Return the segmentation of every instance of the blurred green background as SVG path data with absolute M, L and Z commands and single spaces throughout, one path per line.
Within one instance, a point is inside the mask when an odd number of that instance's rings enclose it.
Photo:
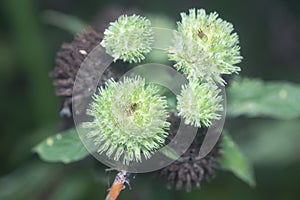
M 0 146 L 0 199 L 103 199 L 108 188 L 108 181 L 114 178 L 114 173 L 103 173 L 105 167 L 91 158 L 69 165 L 45 163 L 31 152 L 32 147 L 49 135 L 56 133 L 59 128 L 59 112 L 62 100 L 55 96 L 49 73 L 54 67 L 55 54 L 59 49 L 62 42 L 70 42 L 74 36 L 64 29 L 75 30 L 79 25 L 62 28 L 51 25 L 45 21 L 45 11 L 52 10 L 77 17 L 88 24 L 94 21 L 109 8 L 116 7 L 127 9 L 136 9 L 151 15 L 159 15 L 162 19 L 169 18 L 175 21 L 179 20 L 179 12 L 185 12 L 191 7 L 204 8 L 208 11 L 217 11 L 223 19 L 233 23 L 239 36 L 244 60 L 240 65 L 242 69 L 241 75 L 245 77 L 257 77 L 266 80 L 284 80 L 300 84 L 300 2 L 295 0 L 260 0 L 246 1 L 230 0 L 226 1 L 198 0 L 181 0 L 149 1 L 127 0 L 120 1 L 92 0 L 5 0 L 0 2 L 0 60 L 1 122 L 0 131 L 1 135 Z M 229 173 L 219 171 L 217 178 L 210 183 L 203 183 L 201 190 L 194 190 L 190 193 L 165 189 L 165 183 L 156 177 L 145 174 L 139 175 L 132 182 L 132 190 L 125 190 L 121 195 L 121 199 L 253 199 L 299 199 L 300 175 L 299 171 L 300 161 L 298 142 L 300 138 L 300 119 L 281 121 L 261 118 L 257 119 L 242 118 L 228 119 L 226 127 L 254 165 L 257 184 L 255 188 L 250 187 Z

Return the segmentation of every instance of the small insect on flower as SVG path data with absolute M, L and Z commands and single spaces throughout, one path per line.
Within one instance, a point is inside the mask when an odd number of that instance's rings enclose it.
M 125 187 L 125 183 L 129 185 L 129 179 L 128 179 L 130 174 L 126 171 L 125 170 L 121 170 L 116 176 L 114 181 L 110 189 L 109 188 L 109 192 L 105 199 L 106 200 L 116 200 L 120 193 Z
M 207 35 L 200 29 L 198 31 L 198 37 L 201 39 Z
M 134 113 L 138 106 L 138 103 L 133 103 L 130 105 L 130 109 L 128 109 L 127 114 L 129 116 L 130 116 Z

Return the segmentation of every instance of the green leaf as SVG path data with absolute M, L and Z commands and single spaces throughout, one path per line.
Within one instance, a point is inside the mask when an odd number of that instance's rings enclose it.
M 286 82 L 264 82 L 260 80 L 256 79 L 242 79 L 240 80 L 234 81 L 227 91 L 227 97 L 228 101 L 227 110 L 227 115 L 233 117 L 244 115 L 251 117 L 262 116 L 271 117 L 277 119 L 292 119 L 300 117 L 300 108 L 299 104 L 300 100 L 300 85 Z
M 299 156 L 297 152 L 299 152 L 299 144 L 300 138 L 299 129 L 300 119 L 290 120 L 259 119 L 251 119 L 246 122 L 242 122 L 243 126 L 238 127 L 234 129 L 234 131 L 243 135 L 240 140 L 239 143 L 243 151 L 255 166 L 263 167 L 276 168 L 282 168 L 287 167 L 299 161 Z
M 221 151 L 220 149 L 222 156 L 218 160 L 221 165 L 221 168 L 224 170 L 230 171 L 234 174 L 239 178 L 253 187 L 255 186 L 255 181 L 254 174 L 252 166 L 236 144 L 232 139 L 230 135 L 226 134 L 224 134 L 222 140 L 221 147 Z
M 80 19 L 74 16 L 70 15 L 63 14 L 63 13 L 51 10 L 48 10 L 43 13 L 43 20 L 44 22 L 55 26 L 67 31 L 72 34 L 76 34 L 80 32 L 85 28 L 87 27 L 87 24 Z
M 76 130 L 75 129 L 71 129 L 64 132 L 49 137 L 34 147 L 33 151 L 37 153 L 39 153 L 38 154 L 42 160 L 49 162 L 59 162 L 68 163 L 80 160 L 89 155 L 89 153 L 84 146 L 79 137 Z
M 32 162 L 28 162 L 24 164 L 8 174 L 4 176 L 0 177 L 0 199 L 11 200 L 35 199 L 39 193 L 43 192 L 43 188 L 49 188 L 49 184 L 54 181 L 58 182 L 57 181 L 58 176 L 61 172 L 60 168 L 56 165 L 48 165 L 44 163 L 34 161 Z

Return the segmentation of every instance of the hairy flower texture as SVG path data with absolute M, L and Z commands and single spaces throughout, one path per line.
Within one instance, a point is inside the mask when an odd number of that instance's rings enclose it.
M 190 9 L 189 14 L 181 13 L 182 22 L 178 22 L 178 33 L 174 36 L 173 46 L 169 48 L 168 52 L 169 54 L 169 59 L 176 62 L 175 67 L 180 70 L 191 80 L 201 79 L 199 80 L 209 81 L 213 80 L 223 85 L 226 83 L 221 77 L 221 74 L 230 74 L 239 72 L 240 68 L 236 64 L 240 63 L 242 59 L 240 53 L 240 49 L 238 36 L 236 33 L 232 33 L 234 29 L 232 24 L 219 18 L 217 13 L 215 12 L 208 14 L 207 15 L 204 9 Z
M 158 149 L 163 145 L 168 134 L 168 130 L 170 123 L 166 121 L 168 117 L 167 106 L 167 102 L 165 98 L 158 95 L 159 90 L 155 85 L 151 84 L 146 85 L 145 80 L 139 77 L 133 78 L 125 78 L 120 82 L 116 82 L 112 79 L 108 80 L 105 87 L 99 88 L 99 94 L 95 94 L 93 98 L 94 100 L 87 114 L 93 117 L 94 121 L 85 123 L 85 127 L 91 129 L 87 136 L 93 139 L 94 143 L 98 148 L 98 153 L 102 154 L 105 152 L 107 156 L 117 161 L 123 160 L 123 164 L 127 165 L 131 162 L 141 162 L 142 154 L 147 159 Z
M 220 96 L 220 90 L 215 84 L 207 83 L 190 82 L 182 88 L 181 94 L 177 96 L 178 101 L 177 108 L 179 111 L 179 116 L 183 116 L 185 123 L 196 127 L 200 127 L 203 125 L 209 127 L 214 119 L 220 119 L 221 115 L 217 112 L 223 111 L 223 107 L 221 103 L 222 101 L 222 96 Z
M 109 27 L 105 30 L 104 34 L 104 38 L 102 42 L 101 41 L 102 46 L 106 48 L 106 52 L 112 56 L 116 62 L 117 58 L 118 59 L 132 63 L 132 62 L 137 63 L 145 58 L 145 54 L 151 52 L 151 46 L 153 42 L 153 32 L 150 21 L 144 17 L 133 15 L 132 16 L 122 15 L 115 22 L 111 23 Z

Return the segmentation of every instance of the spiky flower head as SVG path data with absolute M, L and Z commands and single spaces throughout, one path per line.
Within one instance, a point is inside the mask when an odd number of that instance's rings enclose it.
M 178 33 L 174 36 L 173 46 L 169 48 L 168 52 L 169 54 L 169 59 L 176 62 L 175 66 L 178 70 L 182 70 L 187 77 L 191 80 L 195 80 L 199 79 L 203 81 L 211 81 L 213 80 L 223 85 L 226 83 L 220 76 L 222 74 L 229 74 L 236 73 L 241 70 L 236 64 L 240 63 L 242 58 L 240 54 L 240 49 L 238 35 L 233 32 L 233 24 L 218 18 L 218 13 L 214 12 L 207 15 L 204 9 L 190 9 L 189 14 L 181 13 L 182 22 L 178 22 Z
M 222 101 L 222 96 L 220 96 L 220 90 L 215 84 L 207 83 L 189 82 L 187 85 L 183 86 L 181 94 L 177 96 L 178 103 L 177 108 L 179 112 L 179 116 L 183 116 L 185 123 L 197 127 L 201 127 L 201 125 L 208 127 L 212 124 L 212 120 L 222 118 L 219 112 L 223 110 Z
M 86 57 L 101 41 L 103 37 L 102 33 L 97 32 L 92 28 L 85 29 L 79 34 L 75 36 L 73 41 L 69 43 L 63 43 L 59 51 L 57 52 L 55 62 L 56 66 L 53 70 L 50 75 L 54 78 L 53 84 L 55 88 L 55 92 L 57 96 L 63 97 L 63 107 L 60 113 L 61 117 L 71 117 L 72 115 L 71 111 L 72 103 L 72 95 L 74 83 L 78 70 L 81 64 Z M 73 123 L 71 119 L 70 124 L 68 120 L 67 124 L 73 126 Z M 76 98 L 81 98 L 81 96 L 77 96 Z
M 162 176 L 167 176 L 167 188 L 170 189 L 175 186 L 177 190 L 185 189 L 188 192 L 190 192 L 194 184 L 198 188 L 200 188 L 203 181 L 210 181 L 215 177 L 216 173 L 214 168 L 219 165 L 216 158 L 220 156 L 219 152 L 218 145 L 214 146 L 213 150 L 209 154 L 203 158 L 199 159 L 199 149 L 202 144 L 195 144 L 195 139 L 190 148 L 182 155 L 180 159 L 174 162 L 160 171 Z M 200 141 L 203 141 L 203 138 L 200 138 Z
M 145 58 L 145 54 L 151 51 L 151 46 L 153 42 L 153 32 L 150 21 L 144 17 L 136 15 L 129 16 L 125 15 L 121 15 L 115 22 L 110 23 L 110 26 L 105 30 L 104 34 L 104 38 L 100 45 L 106 48 L 106 52 L 112 56 L 115 60 L 120 59 L 125 62 L 135 63 L 139 62 Z
M 158 94 L 159 91 L 157 86 L 152 84 L 146 84 L 144 79 L 138 77 L 133 78 L 125 78 L 120 82 L 116 82 L 112 79 L 108 80 L 105 87 L 99 88 L 99 94 L 95 94 L 93 98 L 94 100 L 87 114 L 93 117 L 94 121 L 85 123 L 85 127 L 90 129 L 88 137 L 93 139 L 94 144 L 98 147 L 98 154 L 106 153 L 107 156 L 117 161 L 122 160 L 123 164 L 127 165 L 131 162 L 141 162 L 143 156 L 147 159 L 159 148 L 163 145 L 168 134 L 167 131 L 170 124 L 167 121 L 168 116 L 166 99 Z

